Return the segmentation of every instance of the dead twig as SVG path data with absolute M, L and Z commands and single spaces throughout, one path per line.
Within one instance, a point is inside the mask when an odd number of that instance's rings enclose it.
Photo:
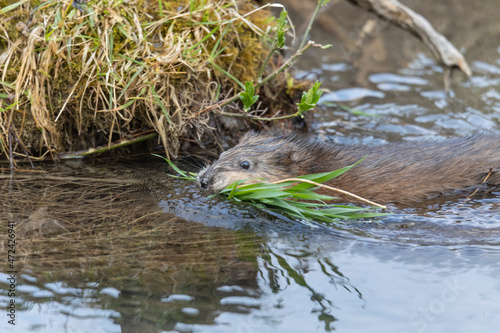
M 152 139 L 158 136 L 157 132 L 151 134 L 140 136 L 130 140 L 122 140 L 116 143 L 104 146 L 89 149 L 81 151 L 62 154 L 58 156 L 61 159 L 65 159 L 78 158 L 92 155 L 109 151 L 110 150 L 130 145 L 138 143 L 144 141 Z
M 273 182 L 273 184 L 277 184 L 290 181 L 294 181 L 307 183 L 320 187 L 349 196 L 361 201 L 380 208 L 386 209 L 387 207 L 383 205 L 374 202 L 347 191 L 346 191 L 336 188 L 323 184 L 308 180 L 304 179 L 296 178 L 288 178 L 286 179 L 285 179 Z
M 488 173 L 482 182 L 480 183 L 481 185 L 484 184 L 493 173 L 494 172 L 493 169 L 490 168 L 489 172 Z M 479 188 L 476 188 L 474 192 L 466 198 L 468 199 L 466 200 L 470 200 L 472 197 L 473 196 L 479 191 Z
M 392 23 L 413 34 L 423 41 L 441 65 L 445 67 L 444 83 L 446 92 L 449 90 L 451 74 L 452 70 L 458 68 L 468 77 L 472 74 L 469 66 L 463 56 L 452 43 L 447 40 L 443 35 L 436 31 L 432 25 L 421 15 L 396 0 L 348 0 L 352 3 L 366 10 L 374 13 L 381 18 Z

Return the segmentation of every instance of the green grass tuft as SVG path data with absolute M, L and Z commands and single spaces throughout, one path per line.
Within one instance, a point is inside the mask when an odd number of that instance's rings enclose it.
M 295 179 L 302 179 L 306 181 L 312 181 L 320 184 L 339 176 L 348 171 L 361 161 L 354 164 L 340 169 L 325 173 L 306 175 L 294 178 L 294 180 L 285 181 L 278 183 L 267 183 L 241 184 L 247 180 L 240 180 L 230 185 L 218 194 L 236 202 L 247 202 L 259 208 L 269 208 L 281 211 L 308 224 L 312 221 L 318 221 L 330 223 L 334 223 L 348 219 L 372 218 L 389 215 L 385 213 L 369 212 L 373 208 L 368 208 L 334 204 L 328 203 L 325 201 L 338 200 L 339 198 L 321 194 L 314 192 L 317 188 L 315 185 L 304 182 L 299 182 Z M 164 159 L 179 175 L 170 175 L 170 176 L 189 180 L 193 181 L 196 180 L 196 174 L 191 172 L 187 173 L 181 170 L 172 162 L 165 158 Z M 153 154 L 155 156 L 163 158 L 162 156 Z
M 174 163 L 160 155 L 154 154 L 151 155 L 164 159 L 180 176 L 174 175 L 169 175 L 169 176 L 177 178 L 186 179 L 186 180 L 195 181 L 197 178 L 197 174 L 190 172 L 185 172 L 179 169 Z

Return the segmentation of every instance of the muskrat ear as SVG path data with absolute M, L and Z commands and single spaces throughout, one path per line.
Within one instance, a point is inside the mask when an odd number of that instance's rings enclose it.
M 278 158 L 280 165 L 286 165 L 290 166 L 294 165 L 298 162 L 300 161 L 300 153 L 293 149 L 294 148 L 288 145 L 287 145 L 282 147 L 281 147 L 278 153 Z
M 291 162 L 295 164 L 296 163 L 301 162 L 299 161 L 303 160 L 303 152 L 295 150 L 296 149 L 291 149 L 289 153 Z

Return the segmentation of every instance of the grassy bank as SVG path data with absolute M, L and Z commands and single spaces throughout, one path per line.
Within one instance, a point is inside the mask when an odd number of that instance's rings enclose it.
M 62 153 L 81 151 L 91 152 L 96 147 L 110 148 L 152 137 L 156 133 L 168 156 L 176 156 L 182 142 L 197 142 L 220 135 L 220 131 L 231 131 L 231 127 L 215 119 L 212 112 L 202 112 L 215 103 L 242 90 L 240 83 L 256 79 L 270 51 L 276 20 L 264 9 L 260 9 L 248 1 L 120 1 L 91 1 L 79 5 L 70 1 L 12 1 L 0 0 L 0 21 L 5 22 L 0 32 L 0 159 L 29 155 L 32 159 L 54 157 Z M 269 81 L 259 92 L 263 104 L 260 108 L 278 109 L 289 97 L 285 96 L 286 80 L 283 74 Z M 271 61 L 268 71 L 275 66 Z

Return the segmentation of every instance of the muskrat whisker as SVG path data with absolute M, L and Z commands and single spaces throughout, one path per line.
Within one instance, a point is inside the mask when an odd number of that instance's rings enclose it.
M 317 186 L 322 187 L 326 189 L 344 194 L 352 197 L 357 199 L 358 200 L 365 202 L 371 205 L 376 206 L 380 208 L 386 209 L 388 208 L 384 205 L 379 204 L 359 196 L 350 192 L 346 191 L 323 184 L 315 182 L 310 180 L 298 178 L 288 178 L 286 179 L 281 180 L 277 181 L 271 183 L 273 184 L 277 184 L 290 181 L 295 181 L 308 183 Z

